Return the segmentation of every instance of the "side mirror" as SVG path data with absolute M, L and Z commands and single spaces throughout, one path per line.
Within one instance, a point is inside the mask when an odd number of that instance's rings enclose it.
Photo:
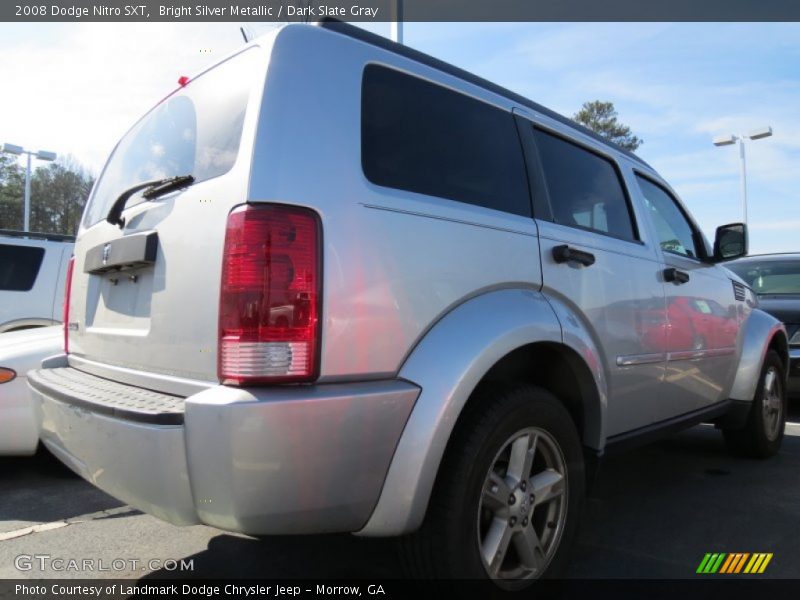
M 722 262 L 748 255 L 748 243 L 747 226 L 742 223 L 735 223 L 717 227 L 714 245 L 714 262 Z

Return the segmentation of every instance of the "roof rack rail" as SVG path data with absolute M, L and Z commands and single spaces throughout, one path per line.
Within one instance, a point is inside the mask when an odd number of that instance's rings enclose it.
M 426 65 L 497 94 L 546 116 L 613 148 L 644 166 L 652 169 L 648 163 L 634 153 L 607 139 L 569 118 L 530 100 L 518 94 L 462 69 L 436 58 L 335 18 L 328 17 L 317 20 L 316 25 L 386 50 Z
M 0 229 L 0 237 L 13 237 L 18 238 L 41 239 L 50 241 L 73 242 L 75 241 L 75 236 L 55 233 L 35 232 L 29 232 L 13 230 Z

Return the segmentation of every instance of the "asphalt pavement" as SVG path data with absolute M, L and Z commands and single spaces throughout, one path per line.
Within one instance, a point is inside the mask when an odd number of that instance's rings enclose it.
M 584 508 L 578 539 L 567 576 L 575 578 L 692 578 L 705 552 L 768 552 L 774 555 L 763 577 L 800 579 L 800 402 L 794 402 L 781 453 L 768 461 L 745 460 L 729 457 L 718 430 L 702 425 L 674 437 L 606 459 Z M 350 535 L 252 538 L 202 526 L 174 527 L 126 506 L 78 478 L 45 451 L 32 458 L 0 458 L 0 578 L 86 577 L 317 578 L 390 578 L 402 576 L 395 546 L 391 541 L 356 538 Z M 180 561 L 191 562 L 192 570 L 180 571 Z M 91 560 L 93 571 L 81 570 Z

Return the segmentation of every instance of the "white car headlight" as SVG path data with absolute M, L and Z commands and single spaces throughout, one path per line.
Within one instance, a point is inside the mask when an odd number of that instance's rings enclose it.
M 798 329 L 793 335 L 790 340 L 789 343 L 791 345 L 800 345 L 800 329 Z

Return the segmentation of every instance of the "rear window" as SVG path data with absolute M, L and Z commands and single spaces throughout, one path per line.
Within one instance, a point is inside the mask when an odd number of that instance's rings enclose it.
M 367 179 L 377 185 L 445 198 L 525 216 L 532 215 L 521 147 L 513 117 L 510 113 L 465 95 L 415 77 L 381 66 L 369 65 L 364 69 L 362 103 L 362 166 Z
M 45 253 L 43 248 L 0 244 L 0 291 L 30 291 L 34 285 Z
M 154 108 L 125 135 L 112 154 L 96 186 L 84 216 L 84 226 L 90 226 L 104 219 L 115 199 L 128 188 L 146 181 L 181 175 L 193 175 L 198 182 L 222 175 L 231 169 L 237 158 L 243 126 L 243 122 L 259 54 L 250 48 L 198 77 Z

